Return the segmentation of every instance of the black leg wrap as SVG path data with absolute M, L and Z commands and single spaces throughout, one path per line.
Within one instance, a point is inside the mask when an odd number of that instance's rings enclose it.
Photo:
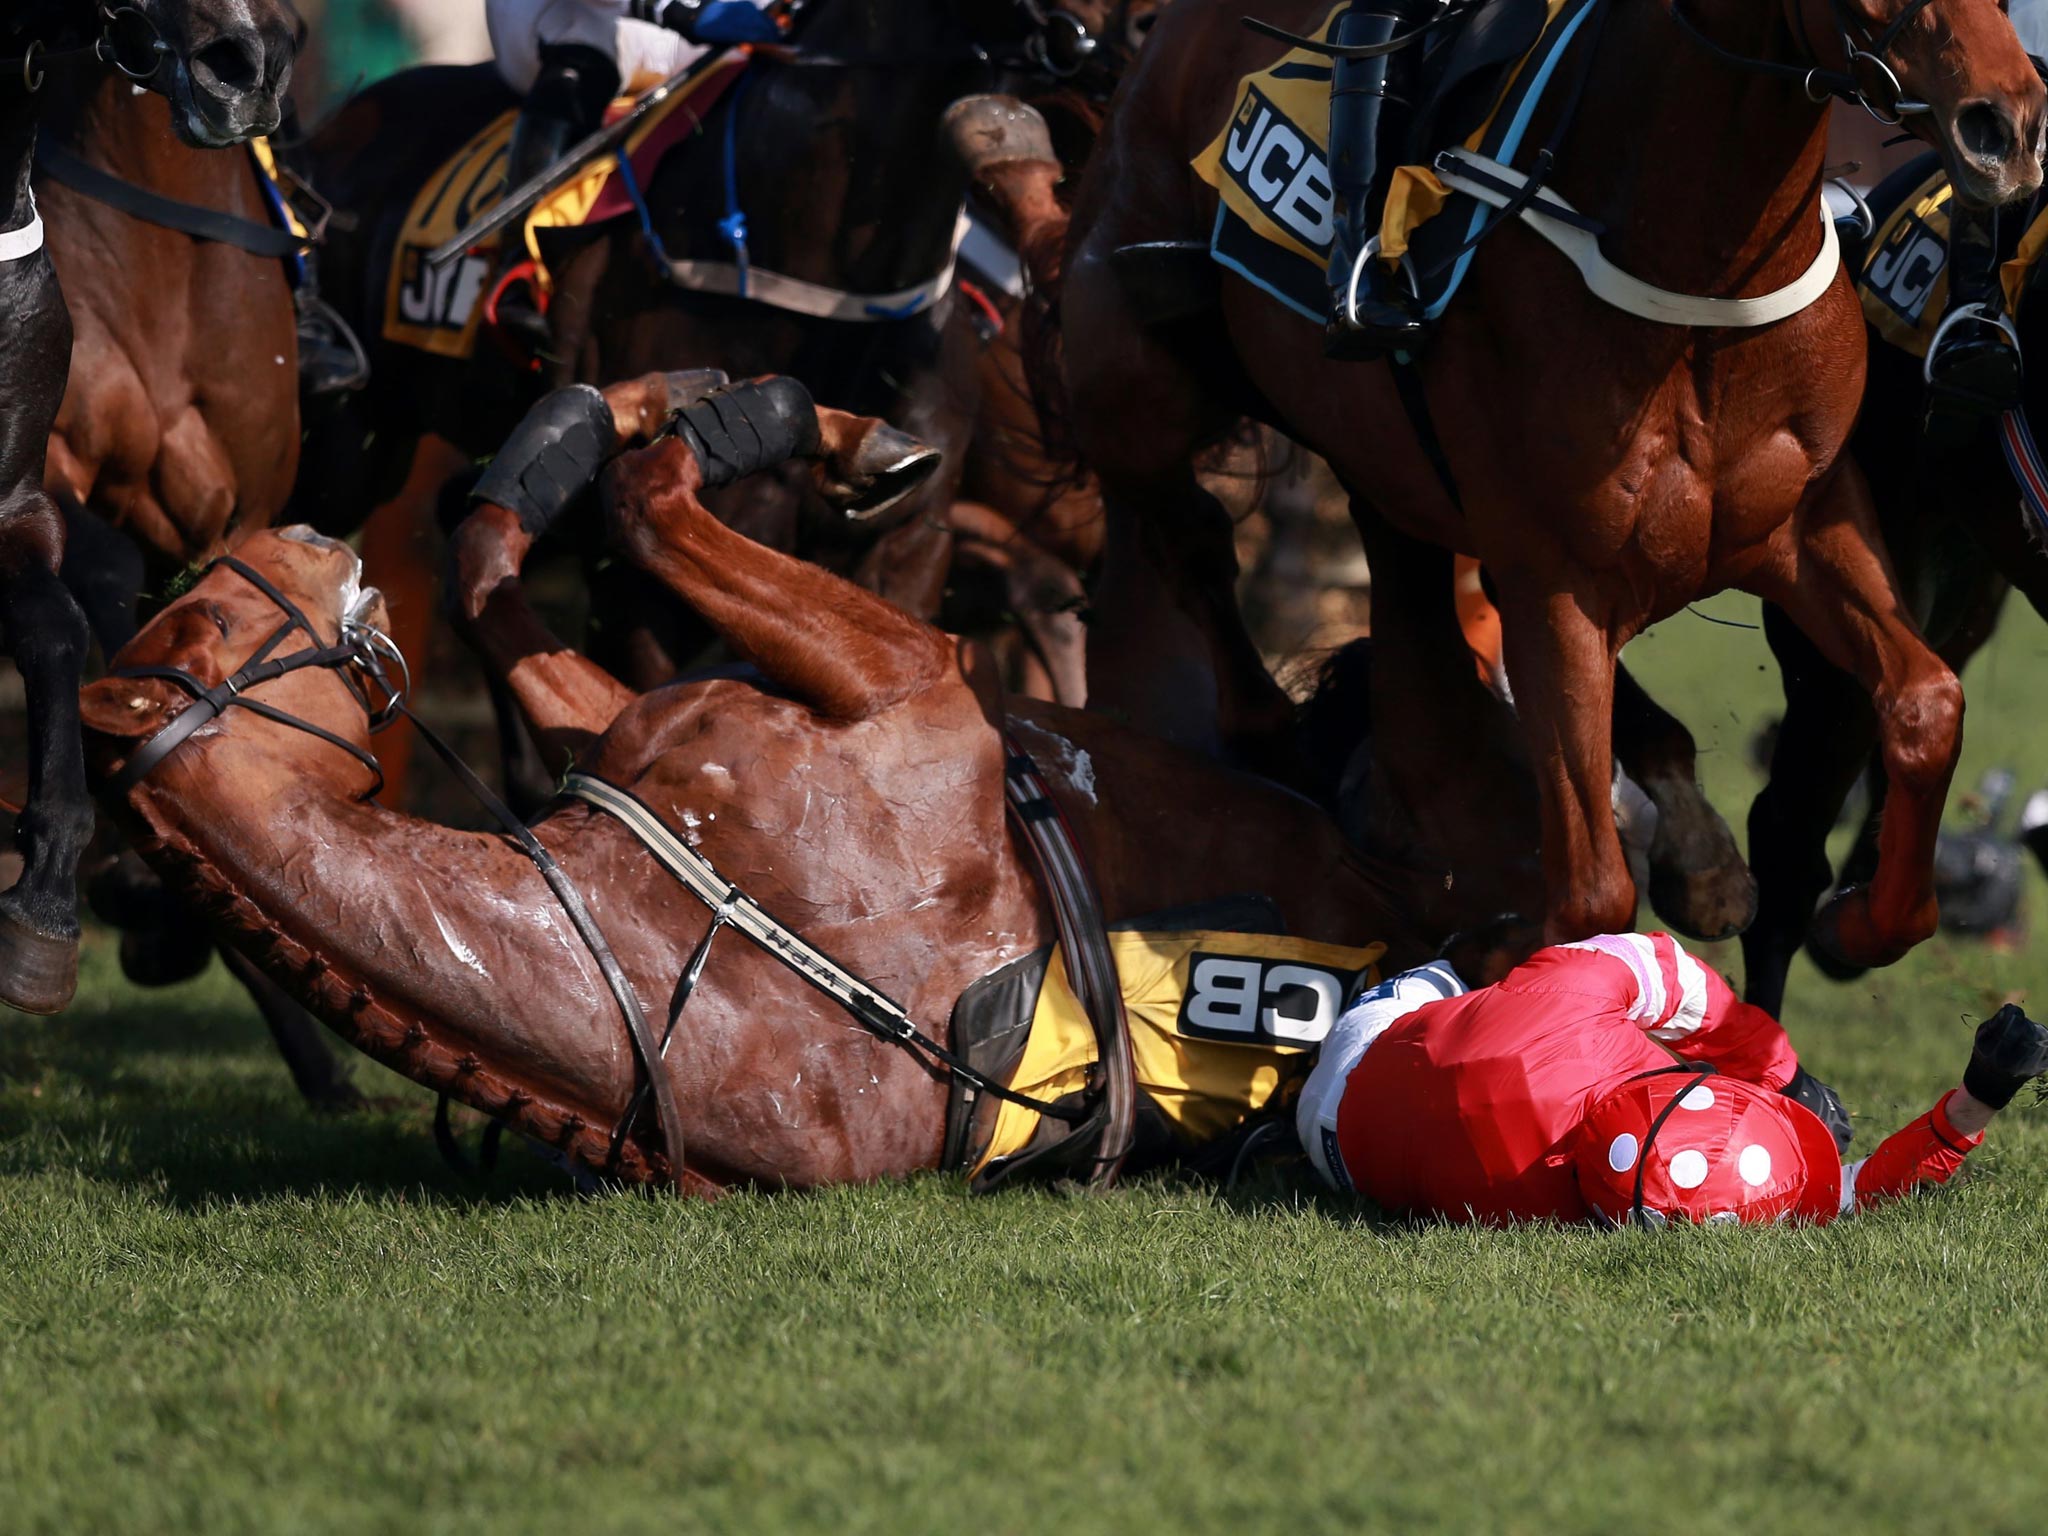
M 611 455 L 617 431 L 609 407 L 596 387 L 581 384 L 554 391 L 531 408 L 470 492 L 470 502 L 501 505 L 516 513 L 524 530 L 536 537 L 542 536 L 567 507 L 590 486 Z
M 813 454 L 820 444 L 815 407 L 808 390 L 794 378 L 778 377 L 762 383 L 745 383 L 712 393 L 694 405 L 677 412 L 670 420 L 670 429 L 687 443 L 700 463 L 705 487 L 720 487 L 793 458 Z

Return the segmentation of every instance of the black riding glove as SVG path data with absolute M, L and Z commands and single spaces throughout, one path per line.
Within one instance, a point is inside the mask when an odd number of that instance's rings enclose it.
M 1801 1065 L 1782 1090 L 1783 1095 L 1801 1104 L 1815 1114 L 1834 1137 L 1839 1152 L 1845 1152 L 1853 1137 L 1853 1130 L 1848 1113 L 1836 1091 L 1814 1077 Z

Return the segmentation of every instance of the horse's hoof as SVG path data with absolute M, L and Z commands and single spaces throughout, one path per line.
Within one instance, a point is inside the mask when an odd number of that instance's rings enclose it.
M 894 428 L 882 424 L 867 433 L 849 459 L 828 463 L 820 472 L 820 488 L 827 500 L 855 524 L 872 525 L 923 485 L 943 460 L 939 451 Z
M 1744 932 L 1755 918 L 1758 901 L 1757 885 L 1726 824 L 1687 775 L 1683 780 L 1652 781 L 1643 787 L 1657 810 L 1647 855 L 1649 870 L 1648 894 L 1655 913 L 1671 928 L 1693 940 L 1722 941 Z
M 24 1012 L 49 1016 L 64 1010 L 76 993 L 79 938 L 53 936 L 37 931 L 10 913 L 0 909 L 0 1000 Z
M 1745 932 L 1757 914 L 1758 885 L 1746 865 L 1737 860 L 1733 865 L 1701 871 L 1657 863 L 1651 864 L 1648 893 L 1653 909 L 1664 923 L 1687 938 L 1708 942 L 1724 941 Z
M 1939 911 L 1931 898 L 1902 932 L 1888 932 L 1879 926 L 1871 910 L 1868 887 L 1849 887 L 1837 893 L 1816 916 L 1809 935 L 1810 947 L 1843 967 L 1868 969 L 1890 965 L 1935 931 Z
M 671 370 L 663 376 L 667 392 L 667 408 L 670 413 L 686 409 L 699 403 L 708 395 L 730 384 L 729 376 L 722 369 Z
M 955 102 L 942 116 L 942 129 L 972 179 L 979 180 L 990 167 L 1007 162 L 1032 161 L 1058 165 L 1048 126 L 1042 116 L 1033 108 L 1010 96 L 986 94 L 963 97 Z

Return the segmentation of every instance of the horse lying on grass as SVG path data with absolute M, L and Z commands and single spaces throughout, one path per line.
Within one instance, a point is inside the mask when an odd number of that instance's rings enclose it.
M 487 502 L 456 539 L 459 605 L 551 752 L 567 749 L 611 804 L 565 798 L 531 828 L 553 875 L 508 837 L 452 831 L 375 805 L 370 745 L 382 607 L 347 548 L 299 528 L 257 534 L 156 618 L 82 700 L 101 795 L 153 865 L 203 906 L 222 935 L 367 1053 L 597 1170 L 703 1193 L 740 1182 L 801 1187 L 932 1169 L 948 1160 L 949 1068 L 862 1028 L 840 1002 L 740 933 L 705 939 L 735 906 L 729 891 L 716 921 L 615 812 L 626 800 L 807 945 L 898 1004 L 932 1041 L 962 1049 L 954 1008 L 977 981 L 1043 952 L 1057 932 L 1051 903 L 1004 818 L 1010 739 L 1032 755 L 1091 867 L 1107 924 L 1263 892 L 1285 942 L 1349 957 L 1349 970 L 1416 964 L 1432 948 L 1402 920 L 1389 880 L 1309 802 L 1095 715 L 1001 696 L 983 655 L 857 587 L 725 529 L 698 500 L 708 471 L 749 473 L 806 448 L 845 500 L 872 488 L 862 451 L 877 424 L 812 407 L 786 380 L 727 393 L 724 438 L 679 429 L 654 437 L 671 402 L 660 376 L 611 390 L 591 463 L 620 454 L 600 482 L 608 516 L 627 555 L 691 606 L 760 674 L 681 682 L 638 697 L 541 630 L 517 588 L 517 565 L 541 520 Z M 1338 1011 L 1335 984 L 1295 965 L 1306 1016 L 1287 1000 L 1289 976 L 1240 965 L 1157 1043 L 1159 1056 L 1243 1051 L 1232 1104 L 1191 1114 L 1200 1081 L 1152 1098 L 1186 1143 L 1275 1099 Z M 1036 1028 L 1015 1071 L 1071 1104 L 1093 1077 L 1087 1051 L 1034 1065 Z M 545 483 L 573 429 L 519 464 L 508 447 L 487 486 Z M 662 1049 L 636 1051 L 622 987 L 671 1021 Z M 988 1153 L 988 1120 L 1035 1114 L 989 1095 L 962 1165 Z M 601 937 L 603 960 L 550 888 L 563 875 Z M 638 1118 L 642 1063 L 652 1059 L 657 1116 Z M 1229 1043 L 1193 1038 L 1206 1018 Z M 1057 959 L 1043 983 L 1066 985 Z

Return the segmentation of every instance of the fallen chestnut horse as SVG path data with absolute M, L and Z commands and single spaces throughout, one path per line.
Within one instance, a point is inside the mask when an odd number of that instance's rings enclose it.
M 165 879 L 203 904 L 222 934 L 348 1038 L 392 1066 L 595 1168 L 704 1193 L 738 1182 L 804 1187 L 938 1167 L 947 1133 L 947 1072 L 859 1027 L 834 999 L 736 932 L 699 949 L 715 918 L 617 817 L 578 799 L 559 803 L 531 831 L 583 902 L 640 1009 L 657 1019 L 687 997 L 659 1070 L 688 1146 L 683 1166 L 651 1117 L 631 1115 L 641 1073 L 615 992 L 535 862 L 507 837 L 451 831 L 371 804 L 374 628 L 383 616 L 346 547 L 294 528 L 257 534 L 154 621 L 83 696 L 93 766 L 106 801 Z M 638 697 L 541 631 L 517 588 L 517 560 L 539 530 L 506 506 L 484 505 L 457 538 L 460 604 L 551 751 L 570 750 L 580 771 L 624 792 L 793 934 L 896 1002 L 936 1044 L 969 985 L 1054 940 L 1052 907 L 1006 824 L 1006 726 L 1037 762 L 1092 867 L 1108 923 L 1256 891 L 1271 897 L 1289 934 L 1357 947 L 1386 944 L 1386 964 L 1409 964 L 1427 951 L 1392 908 L 1386 881 L 1309 803 L 1101 717 L 1001 696 L 978 652 L 845 581 L 753 543 L 711 518 L 698 498 L 711 448 L 684 432 L 620 457 L 601 483 L 609 516 L 628 556 L 698 611 L 761 675 L 678 683 Z M 657 378 L 610 391 L 611 453 L 646 440 L 668 410 L 667 381 Z M 817 411 L 820 474 L 858 494 L 868 421 Z

